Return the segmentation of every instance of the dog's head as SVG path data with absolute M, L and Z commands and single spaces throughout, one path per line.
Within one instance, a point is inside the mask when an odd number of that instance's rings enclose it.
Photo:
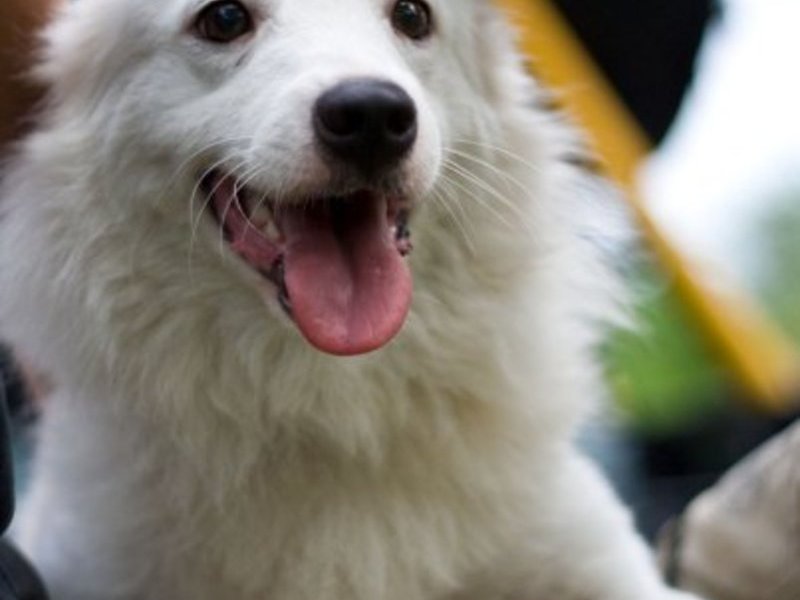
M 52 32 L 48 58 L 41 71 L 53 86 L 57 121 L 80 124 L 83 135 L 92 139 L 94 169 L 119 188 L 108 193 L 128 199 L 107 210 L 135 215 L 158 208 L 186 240 L 187 252 L 208 249 L 227 258 L 217 266 L 236 273 L 240 286 L 257 289 L 279 319 L 289 318 L 312 345 L 330 354 L 357 355 L 384 346 L 401 328 L 410 306 L 413 285 L 408 262 L 415 214 L 435 187 L 449 147 L 462 138 L 471 138 L 494 117 L 488 106 L 498 106 L 495 70 L 502 68 L 489 55 L 508 51 L 507 42 L 498 40 L 497 19 L 487 0 L 164 0 L 155 3 L 127 0 L 78 0 Z M 186 252 L 173 258 L 186 263 Z

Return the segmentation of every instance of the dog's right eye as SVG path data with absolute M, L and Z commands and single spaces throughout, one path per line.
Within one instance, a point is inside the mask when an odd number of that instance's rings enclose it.
M 196 22 L 196 31 L 202 38 L 215 43 L 230 43 L 253 31 L 253 19 L 246 7 L 235 1 L 218 1 L 207 6 L 200 13 Z
M 408 37 L 416 41 L 420 41 L 430 36 L 433 29 L 433 21 L 430 8 L 428 4 L 422 0 L 398 0 L 392 11 L 391 17 L 392 23 L 396 30 Z

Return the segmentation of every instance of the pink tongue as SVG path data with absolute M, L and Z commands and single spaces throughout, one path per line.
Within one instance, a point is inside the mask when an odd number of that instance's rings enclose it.
M 322 351 L 337 355 L 355 355 L 370 352 L 388 343 L 401 328 L 410 307 L 412 288 L 410 272 L 396 245 L 387 218 L 385 200 L 365 195 L 344 202 L 339 201 L 333 214 L 329 208 L 289 207 L 279 210 L 280 225 L 286 240 L 285 263 L 285 280 L 295 322 L 308 341 Z

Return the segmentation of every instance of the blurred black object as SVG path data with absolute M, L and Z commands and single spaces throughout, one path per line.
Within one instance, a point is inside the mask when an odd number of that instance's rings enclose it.
M 635 511 L 640 529 L 650 538 L 654 537 L 662 525 L 672 516 L 681 512 L 700 493 L 711 487 L 732 467 L 766 441 L 784 430 L 799 418 L 798 414 L 779 417 L 759 416 L 734 407 L 738 404 L 733 401 L 731 408 L 724 413 L 704 420 L 685 430 L 668 436 L 655 436 L 639 437 L 629 449 L 635 456 L 635 463 L 640 470 L 640 488 L 626 498 Z
M 18 375 L 13 363 L 10 352 L 0 344 L 0 394 L 5 394 L 5 404 L 12 415 L 16 414 L 23 409 L 26 404 L 25 394 L 23 384 L 21 379 Z
M 555 0 L 555 4 L 561 9 L 628 106 L 637 117 L 655 144 L 661 141 L 675 117 L 694 72 L 695 59 L 704 34 L 716 10 L 714 0 Z
M 6 382 L 13 381 L 11 363 L 7 353 L 0 348 L 0 531 L 4 532 L 10 524 L 13 516 L 15 503 L 11 438 L 7 408 Z M 32 568 L 7 540 L 2 539 L 0 543 L 0 600 L 46 600 L 47 596 L 41 581 Z M 21 388 L 16 388 L 15 393 L 21 393 Z
M 0 387 L 0 532 L 5 531 L 10 524 L 13 516 L 15 504 L 12 455 L 11 450 L 11 437 L 4 389 Z M 4 379 L 0 370 L 0 380 Z
M 0 545 L 0 600 L 47 600 L 47 594 L 39 578 L 30 566 L 8 542 L 2 541 Z

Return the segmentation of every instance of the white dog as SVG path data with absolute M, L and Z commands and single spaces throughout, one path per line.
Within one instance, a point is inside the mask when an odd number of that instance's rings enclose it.
M 0 220 L 0 327 L 5 338 L 53 377 L 57 390 L 47 402 L 31 494 L 22 511 L 19 537 L 59 600 L 684 600 L 660 582 L 650 556 L 605 482 L 570 443 L 600 386 L 592 358 L 596 324 L 614 308 L 614 285 L 593 243 L 604 236 L 602 184 L 579 166 L 580 144 L 541 104 L 543 95 L 526 75 L 499 16 L 486 0 L 77 0 L 57 19 L 40 72 L 52 89 L 51 105 L 6 172 Z

